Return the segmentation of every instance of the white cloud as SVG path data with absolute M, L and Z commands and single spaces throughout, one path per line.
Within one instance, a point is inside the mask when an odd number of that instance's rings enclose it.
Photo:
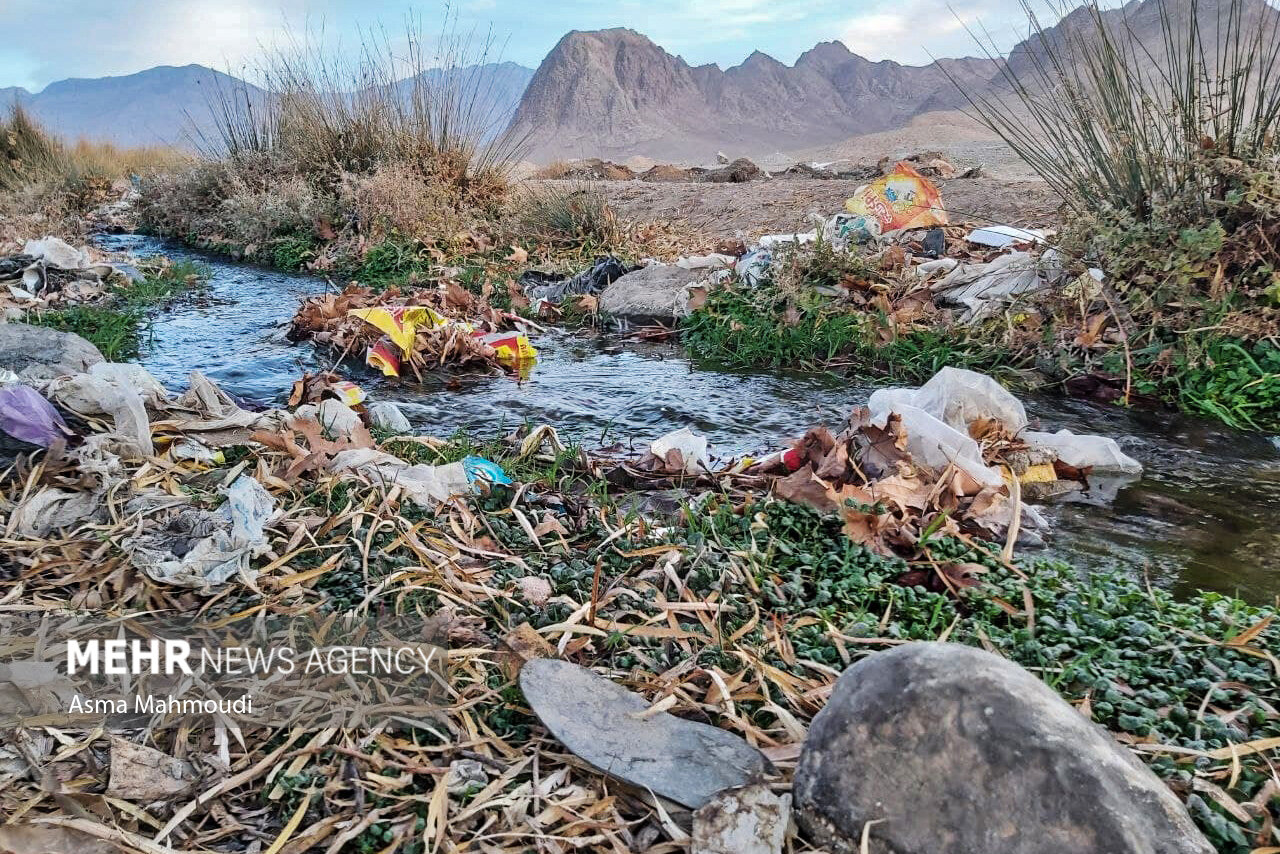
M 931 57 L 955 57 L 981 54 L 981 49 L 967 29 L 971 29 L 985 41 L 984 30 L 989 32 L 1000 50 L 1008 50 L 1019 39 L 1020 27 L 1025 27 L 1025 17 L 1020 8 L 1007 0 L 986 0 L 982 3 L 960 6 L 945 0 L 910 0 L 892 7 L 874 10 L 846 19 L 839 28 L 840 38 L 853 52 L 872 60 L 891 59 L 904 63 L 919 64 L 931 62 Z

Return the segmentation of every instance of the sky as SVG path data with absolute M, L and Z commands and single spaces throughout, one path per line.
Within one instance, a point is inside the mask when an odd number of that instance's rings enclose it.
M 922 65 L 934 57 L 972 55 L 979 52 L 961 22 L 986 29 L 1004 50 L 1012 46 L 1027 27 L 1017 0 L 456 0 L 446 3 L 408 3 L 403 0 L 0 0 L 0 88 L 17 85 L 34 92 L 59 79 L 129 74 L 158 65 L 199 64 L 240 73 L 267 47 L 284 43 L 291 33 L 323 31 L 325 38 L 352 50 L 362 30 L 380 27 L 402 33 L 407 16 L 420 16 L 425 32 L 438 33 L 447 9 L 458 31 L 491 34 L 499 57 L 534 68 L 565 32 L 623 26 L 637 30 L 692 64 L 737 65 L 757 48 L 788 64 L 819 41 L 839 40 L 865 57 Z

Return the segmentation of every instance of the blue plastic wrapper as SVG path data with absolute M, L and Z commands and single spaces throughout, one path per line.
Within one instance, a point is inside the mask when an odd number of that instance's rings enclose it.
M 495 463 L 482 457 L 470 456 L 463 459 L 462 462 L 468 482 L 474 485 L 478 482 L 482 482 L 492 485 L 513 485 L 513 481 L 501 467 Z

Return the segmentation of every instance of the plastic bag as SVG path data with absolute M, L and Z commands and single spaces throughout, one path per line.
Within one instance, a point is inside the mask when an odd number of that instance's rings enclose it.
M 903 228 L 923 228 L 948 224 L 949 220 L 938 188 L 914 169 L 904 163 L 899 163 L 886 175 L 858 189 L 846 203 L 846 211 L 851 214 L 875 219 L 879 224 L 881 233 Z
M 92 365 L 86 373 L 57 379 L 48 387 L 49 395 L 62 406 L 84 416 L 110 415 L 114 423 L 113 434 L 144 458 L 154 454 L 146 405 L 158 406 L 167 400 L 167 391 L 140 365 L 104 362 Z
M 940 471 L 952 463 L 980 485 L 998 487 L 1004 484 L 1000 471 L 986 465 L 977 442 L 966 434 L 960 432 L 924 410 L 912 405 L 896 402 L 891 408 L 879 411 L 872 405 L 872 423 L 884 427 L 891 411 L 901 418 L 902 427 L 907 436 L 907 450 L 917 464 Z
M 990 376 L 970 370 L 947 366 L 943 368 L 915 392 L 915 405 L 956 429 L 966 433 L 970 424 L 981 418 L 993 419 L 999 422 L 1010 432 L 1015 434 L 1026 428 L 1028 421 L 1025 408 L 1020 401 Z
M 412 353 L 417 326 L 425 326 L 431 328 L 447 325 L 449 321 L 427 306 L 396 306 L 355 309 L 351 309 L 347 314 L 364 320 L 386 334 L 401 350 L 406 357 Z
M 961 264 L 931 287 L 940 305 L 952 305 L 968 309 L 962 320 L 971 323 L 984 318 L 1006 298 L 1041 291 L 1061 280 L 1063 274 L 1061 257 L 1055 249 L 1048 249 L 1038 259 L 1026 252 L 1015 252 L 1003 255 L 986 264 Z
M 377 482 L 392 484 L 402 487 L 407 497 L 422 507 L 430 509 L 448 500 L 452 496 L 465 494 L 471 489 L 464 464 L 460 462 L 439 466 L 421 464 L 411 465 L 392 455 L 373 449 L 351 449 L 336 454 L 328 467 L 335 473 L 352 472 Z
M 63 438 L 72 434 L 62 417 L 47 400 L 32 388 L 24 385 L 0 386 L 0 430 L 18 440 L 46 448 L 59 438 Z
M 997 419 L 1010 433 L 1017 433 L 1027 427 L 1028 421 L 1023 404 L 991 377 L 971 370 L 949 367 L 944 367 L 919 389 L 895 388 L 880 389 L 874 392 L 867 403 L 877 424 L 888 412 L 897 411 L 899 406 L 906 405 L 921 409 L 947 425 L 967 435 L 969 425 L 979 418 Z
M 570 278 L 531 270 L 521 276 L 520 281 L 527 297 L 535 302 L 542 300 L 557 304 L 567 296 L 575 295 L 598 294 L 619 278 L 636 269 L 627 265 L 613 255 L 596 259 L 592 267 L 583 270 Z
M 1091 467 L 1097 473 L 1118 473 L 1140 475 L 1144 469 L 1140 463 L 1122 452 L 1116 442 L 1108 437 L 1093 435 L 1076 435 L 1064 428 L 1055 433 L 1029 431 L 1023 434 L 1023 438 L 1034 447 L 1046 448 L 1055 452 L 1059 460 L 1071 466 L 1079 468 Z
M 164 528 L 143 534 L 125 544 L 133 564 L 157 582 L 195 588 L 207 588 L 221 584 L 238 574 L 252 582 L 250 559 L 264 553 L 270 547 L 264 528 L 276 514 L 275 501 L 259 482 L 249 475 L 241 475 L 226 489 L 227 501 L 218 511 L 211 512 L 188 507 L 172 518 Z
M 697 475 L 710 470 L 710 463 L 706 438 L 693 433 L 686 427 L 663 436 L 650 444 L 650 451 L 654 456 L 665 460 L 669 452 L 673 450 L 679 452 L 683 465 L 684 474 Z

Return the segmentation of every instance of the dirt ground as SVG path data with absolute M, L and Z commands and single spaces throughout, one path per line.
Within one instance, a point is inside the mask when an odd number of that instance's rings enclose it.
M 630 221 L 684 220 L 692 229 L 712 237 L 731 237 L 742 231 L 744 237 L 813 230 L 815 216 L 824 219 L 843 209 L 845 201 L 864 182 L 842 180 L 772 179 L 740 184 L 615 182 L 599 183 L 619 217 Z M 1042 181 L 1010 181 L 984 177 L 939 182 L 944 202 L 953 222 L 1000 223 L 1022 226 L 1052 226 L 1060 202 Z

